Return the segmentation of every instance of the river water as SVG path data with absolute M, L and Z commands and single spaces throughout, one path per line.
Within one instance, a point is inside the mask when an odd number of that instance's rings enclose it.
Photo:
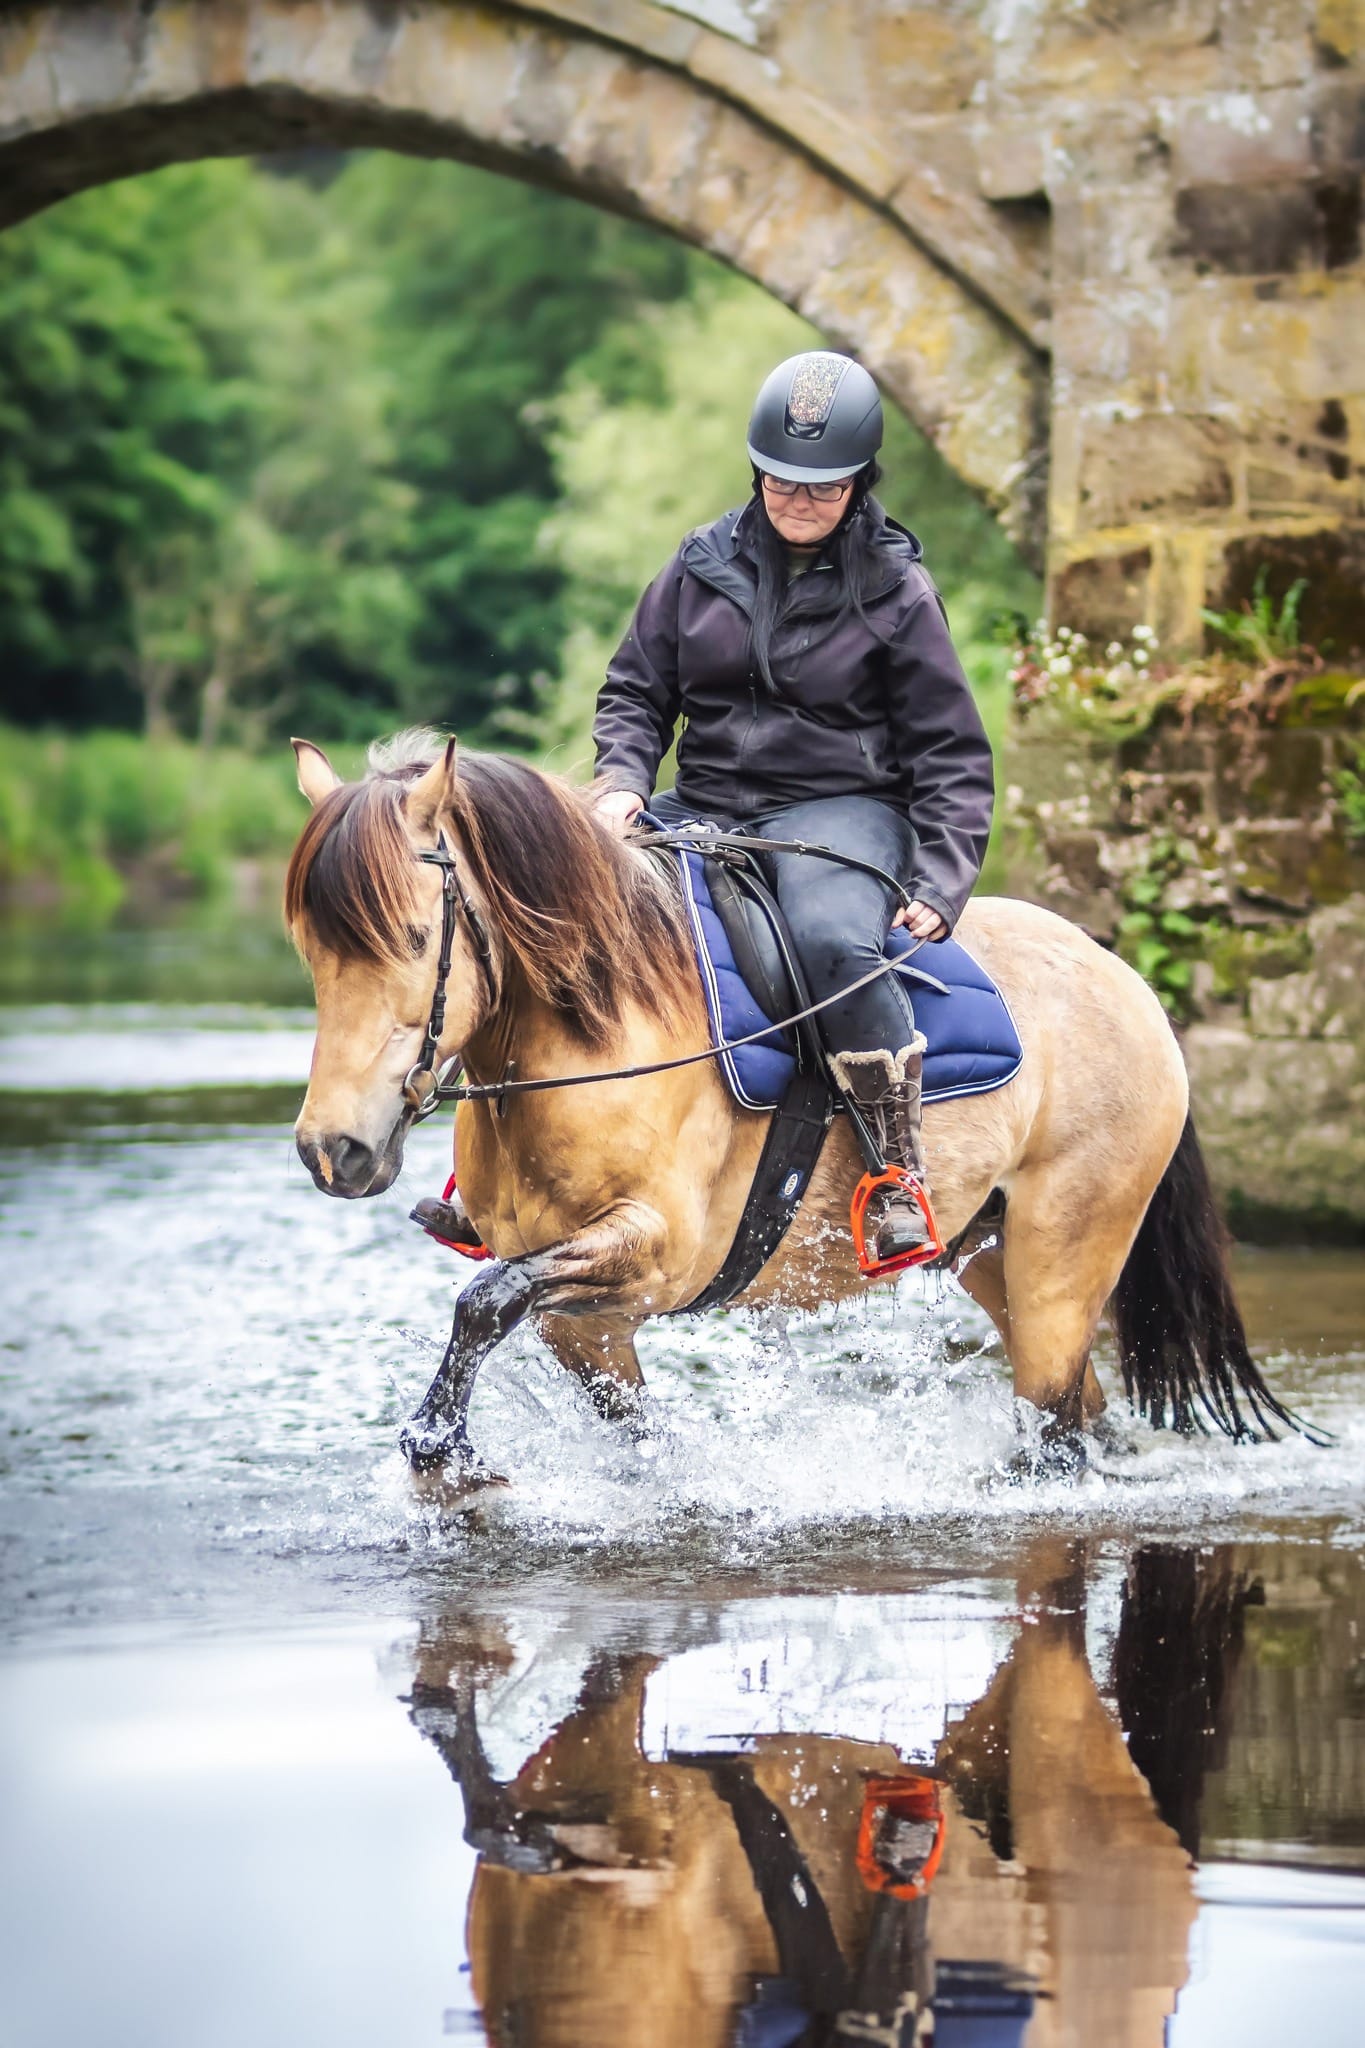
M 405 1222 L 409 1201 L 445 1179 L 449 1125 L 417 1132 L 400 1188 L 371 1203 L 331 1204 L 315 1193 L 288 1139 L 311 1043 L 306 987 L 269 933 L 208 925 L 169 932 L 12 934 L 0 971 L 0 1812 L 0 2041 L 147 2048 L 486 2041 L 502 2048 L 938 2042 L 939 2048 L 1360 2042 L 1365 1967 L 1365 1261 L 1346 1251 L 1240 1250 L 1239 1285 L 1271 1381 L 1337 1439 L 1329 1449 L 1169 1441 L 1123 1418 L 1079 1485 L 1009 1483 L 1017 1420 L 988 1327 L 960 1292 L 931 1283 L 787 1330 L 724 1315 L 650 1331 L 640 1345 L 659 1418 L 648 1441 L 623 1443 L 527 1335 L 494 1355 L 475 1395 L 476 1440 L 512 1485 L 451 1522 L 412 1499 L 393 1442 L 441 1351 L 462 1266 Z

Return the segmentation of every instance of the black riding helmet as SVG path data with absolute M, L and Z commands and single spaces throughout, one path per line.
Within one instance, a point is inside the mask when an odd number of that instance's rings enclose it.
M 748 455 L 758 470 L 792 482 L 818 482 L 845 477 L 864 469 L 878 453 L 883 437 L 882 401 L 870 373 L 852 359 L 827 350 L 800 353 L 779 364 L 764 381 L 755 402 L 748 428 Z

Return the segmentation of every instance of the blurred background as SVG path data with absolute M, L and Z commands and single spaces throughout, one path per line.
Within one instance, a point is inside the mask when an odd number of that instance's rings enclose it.
M 567 198 L 452 162 L 312 151 L 281 158 L 201 162 L 95 189 L 20 224 L 0 240 L 0 880 L 12 920 L 123 926 L 209 904 L 263 917 L 300 817 L 286 738 L 298 731 L 333 749 L 346 769 L 375 735 L 422 721 L 586 778 L 593 696 L 637 595 L 686 531 L 748 495 L 743 430 L 752 393 L 771 363 L 821 337 L 759 288 L 669 237 Z M 902 415 L 891 413 L 885 456 L 885 502 L 921 536 L 991 728 L 1003 725 L 1008 657 L 996 619 L 1037 610 L 1040 592 L 994 520 Z

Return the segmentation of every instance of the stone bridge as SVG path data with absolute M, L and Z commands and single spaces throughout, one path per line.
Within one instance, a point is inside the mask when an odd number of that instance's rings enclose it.
M 716 253 L 804 314 L 835 344 L 857 353 L 1050 575 L 1054 616 L 1097 632 L 1145 618 L 1170 645 L 1199 639 L 1201 605 L 1240 597 L 1263 564 L 1312 578 L 1307 624 L 1343 644 L 1365 641 L 1365 268 L 1361 254 L 1361 177 L 1365 156 L 1365 0 L 677 0 L 545 0 L 522 6 L 417 0 L 32 0 L 0 9 L 0 226 L 91 184 L 189 158 L 325 143 L 460 157 L 636 215 Z

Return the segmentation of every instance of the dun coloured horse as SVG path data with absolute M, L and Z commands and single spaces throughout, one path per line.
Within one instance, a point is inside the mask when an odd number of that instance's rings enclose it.
M 407 1082 L 431 1019 L 438 1061 L 458 1053 L 473 1082 L 600 1074 L 590 1084 L 459 1104 L 456 1128 L 462 1199 L 496 1258 L 460 1294 L 446 1357 L 401 1439 L 414 1470 L 474 1484 L 486 1476 L 469 1442 L 466 1414 L 481 1361 L 527 1315 L 606 1415 L 635 1414 L 643 1385 L 633 1335 L 646 1319 L 686 1306 L 720 1270 L 742 1213 L 769 1119 L 735 1105 L 710 1059 L 645 1078 L 612 1078 L 618 1068 L 673 1060 L 708 1046 L 708 1024 L 680 891 L 658 861 L 599 825 L 583 793 L 519 760 L 467 753 L 420 733 L 376 751 L 364 780 L 344 785 L 317 747 L 296 741 L 300 787 L 313 806 L 287 872 L 286 922 L 314 977 L 319 1022 L 308 1090 L 296 1127 L 297 1149 L 321 1191 L 347 1200 L 383 1192 L 399 1173 L 415 1107 Z M 1090 1353 L 1107 1304 L 1129 1396 L 1153 1422 L 1252 1437 L 1294 1419 L 1267 1388 L 1250 1354 L 1226 1269 L 1223 1236 L 1189 1114 L 1184 1063 L 1160 1003 L 1132 969 L 1058 916 L 1020 901 L 985 897 L 971 902 L 956 934 L 1001 987 L 1025 1048 L 1017 1077 L 994 1092 L 927 1106 L 923 1133 L 936 1210 L 961 1283 L 997 1325 L 1019 1394 L 1044 1412 L 1043 1460 L 1068 1470 L 1081 1461 L 1081 1427 L 1104 1406 Z M 861 1165 L 844 1118 L 836 1117 L 794 1224 L 741 1301 L 810 1310 L 864 1291 L 846 1220 Z M 445 878 L 421 857 L 445 847 L 457 902 L 443 1015 L 433 1019 Z

